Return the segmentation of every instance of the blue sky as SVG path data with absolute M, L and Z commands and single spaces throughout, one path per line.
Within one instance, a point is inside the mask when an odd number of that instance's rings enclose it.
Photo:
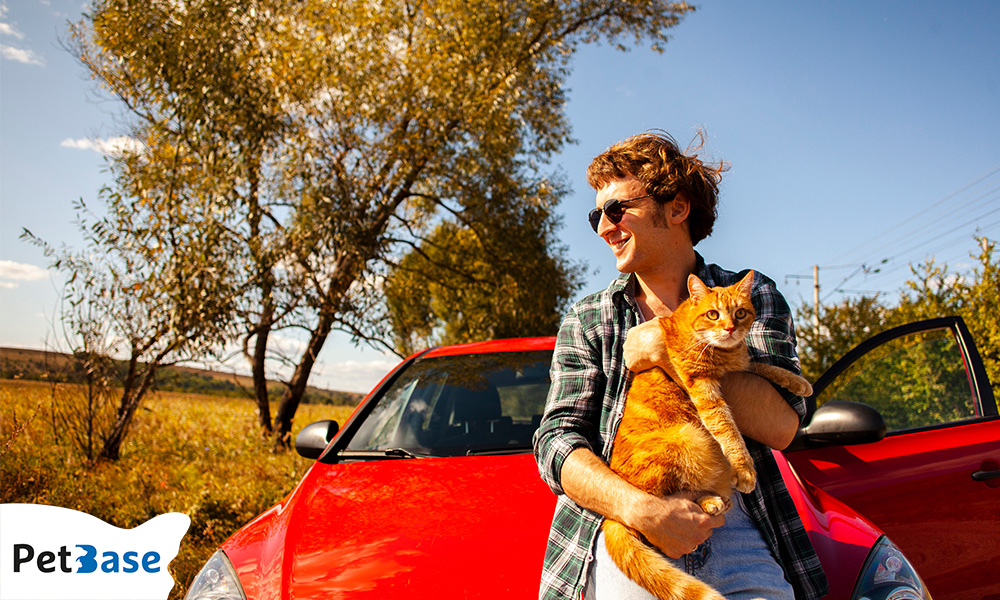
M 663 55 L 641 48 L 623 54 L 604 46 L 585 47 L 575 56 L 566 109 L 577 141 L 553 160 L 553 168 L 563 172 L 574 189 L 560 207 L 566 219 L 561 235 L 571 258 L 589 265 L 583 294 L 604 287 L 615 274 L 613 257 L 587 225 L 585 214 L 595 201 L 582 173 L 595 154 L 628 135 L 655 128 L 669 131 L 685 146 L 702 127 L 708 135 L 703 155 L 732 164 L 722 183 L 720 217 L 713 236 L 697 247 L 708 259 L 731 269 L 755 268 L 775 279 L 793 305 L 812 301 L 812 265 L 820 265 L 821 297 L 833 303 L 847 294 L 878 291 L 894 298 L 909 275 L 909 266 L 932 256 L 958 270 L 968 267 L 974 234 L 1000 240 L 1000 35 L 1000 1 L 977 0 L 949 3 L 917 1 L 791 2 L 704 2 L 675 29 Z M 78 20 L 84 6 L 77 0 L 6 0 L 0 19 L 0 346 L 43 347 L 52 334 L 61 282 L 37 249 L 17 239 L 23 227 L 51 242 L 79 245 L 71 204 L 81 198 L 97 206 L 97 190 L 106 181 L 99 141 L 116 138 L 116 106 L 100 99 L 81 67 L 59 46 L 69 20 Z M 333 337 L 324 351 L 314 384 L 365 392 L 398 360 Z

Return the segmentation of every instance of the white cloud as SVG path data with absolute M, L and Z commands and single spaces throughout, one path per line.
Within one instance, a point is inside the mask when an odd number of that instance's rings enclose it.
M 351 360 L 318 365 L 311 382 L 315 385 L 333 390 L 363 393 L 367 393 L 395 367 L 399 364 L 401 359 L 388 358 L 368 361 L 357 361 Z
M 49 275 L 48 271 L 34 265 L 20 263 L 8 260 L 0 260 L 0 288 L 9 289 L 16 288 L 21 281 L 35 281 L 47 279 Z
M 271 351 L 280 354 L 281 356 L 297 358 L 304 352 L 307 346 L 307 341 L 277 334 L 271 334 L 268 338 L 268 346 Z
M 122 156 L 123 154 L 140 152 L 144 149 L 144 145 L 136 139 L 125 136 L 105 139 L 85 138 L 75 140 L 70 138 L 63 140 L 59 145 L 63 147 L 84 150 L 91 150 L 106 155 L 116 157 Z
M 31 50 L 16 47 L 5 44 L 0 44 L 0 57 L 17 62 L 25 64 L 44 65 L 44 59 Z M 22 40 L 25 38 L 24 34 L 17 29 L 16 26 L 7 21 L 6 14 L 8 10 L 6 4 L 0 4 L 0 35 L 18 40 Z
M 17 39 L 23 39 L 24 35 L 15 29 L 9 24 L 5 22 L 0 22 L 0 34 L 4 35 L 8 35 L 13 37 Z
M 44 65 L 43 59 L 30 50 L 18 48 L 2 44 L 0 44 L 0 56 L 6 59 L 25 64 Z
M 366 394 L 403 360 L 393 355 L 380 353 L 369 360 L 331 360 L 325 357 L 331 351 L 336 352 L 335 348 L 326 348 L 313 368 L 308 385 L 330 390 Z M 293 362 L 298 362 L 306 346 L 306 341 L 283 335 L 272 334 L 269 338 L 270 353 L 272 357 L 267 360 L 267 370 L 268 378 L 274 380 L 290 378 L 295 366 L 280 362 L 273 357 L 280 352 Z M 236 346 L 231 346 L 225 350 L 228 359 L 220 362 L 209 359 L 203 361 L 184 363 L 191 366 L 224 372 L 231 372 L 250 377 L 250 369 L 242 354 L 242 349 Z M 356 354 L 364 354 L 371 351 L 355 349 Z M 327 346 L 337 344 L 336 340 L 330 339 Z
M 18 39 L 23 39 L 24 35 L 21 33 L 13 26 L 6 21 L 6 15 L 8 11 L 8 8 L 5 3 L 0 3 L 0 34 L 14 37 Z

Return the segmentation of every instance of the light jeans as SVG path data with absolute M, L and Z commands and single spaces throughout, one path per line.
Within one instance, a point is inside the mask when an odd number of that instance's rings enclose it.
M 746 512 L 739 494 L 733 494 L 733 507 L 726 515 L 726 525 L 714 530 L 712 537 L 691 553 L 679 559 L 668 559 L 676 566 L 712 586 L 729 600 L 748 600 L 756 598 L 771 600 L 794 600 L 794 593 L 764 540 Z M 594 559 L 589 566 L 584 594 L 585 600 L 656 600 L 654 596 L 639 586 L 618 569 L 606 549 L 602 530 L 595 543 Z

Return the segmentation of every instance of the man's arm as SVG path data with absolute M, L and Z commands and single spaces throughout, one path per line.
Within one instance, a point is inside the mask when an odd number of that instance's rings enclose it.
M 588 448 L 578 448 L 567 457 L 561 471 L 562 487 L 567 496 L 579 505 L 638 530 L 654 545 L 671 558 L 677 558 L 692 551 L 709 537 L 713 529 L 724 524 L 724 516 L 709 516 L 693 500 L 702 494 L 694 492 L 684 492 L 660 498 L 647 493 L 631 485 L 615 473 Z
M 782 450 L 790 444 L 798 430 L 799 422 L 799 415 L 767 380 L 750 372 L 734 372 L 724 375 L 722 382 L 722 394 L 730 408 L 737 426 L 743 434 L 776 450 Z
M 542 478 L 556 494 L 564 494 L 579 505 L 638 530 L 652 543 L 670 556 L 677 557 L 689 552 L 710 536 L 712 529 L 724 523 L 724 517 L 707 515 L 694 501 L 700 494 L 686 492 L 662 498 L 655 497 L 633 486 L 614 473 L 591 449 L 601 417 L 601 399 L 607 384 L 599 353 L 589 342 L 584 333 L 584 327 L 574 308 L 561 325 L 553 360 L 552 382 L 544 416 L 535 437 L 535 452 Z
M 722 382 L 722 394 L 730 408 L 738 428 L 745 435 L 779 451 L 789 445 L 794 437 L 799 424 L 799 415 L 768 381 L 752 373 L 746 372 L 731 372 L 724 376 Z M 630 369 L 637 372 L 658 365 L 669 373 L 673 371 L 668 358 L 661 350 L 665 344 L 662 330 L 656 321 L 651 320 L 630 329 L 624 346 L 624 361 Z

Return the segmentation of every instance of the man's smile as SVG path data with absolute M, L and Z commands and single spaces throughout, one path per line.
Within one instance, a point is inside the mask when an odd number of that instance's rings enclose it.
M 617 254 L 621 251 L 632 238 L 632 236 L 628 234 L 622 234 L 617 239 L 613 239 L 609 236 L 606 240 L 608 244 L 612 247 L 613 251 Z

